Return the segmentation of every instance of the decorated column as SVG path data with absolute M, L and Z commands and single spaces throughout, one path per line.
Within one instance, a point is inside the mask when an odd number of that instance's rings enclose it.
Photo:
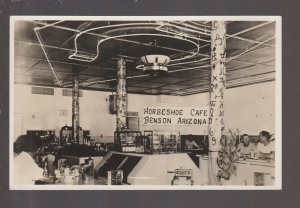
M 211 185 L 217 185 L 217 176 L 220 169 L 217 163 L 218 156 L 218 152 L 221 147 L 220 140 L 221 142 L 222 131 L 224 128 L 224 97 L 226 74 L 226 68 L 225 64 L 226 58 L 226 21 L 212 21 L 211 42 L 211 73 L 210 96 L 209 125 L 209 163 L 208 167 L 209 183 Z
M 78 81 L 79 76 L 79 72 L 77 68 L 76 68 L 74 69 L 73 70 L 73 81 L 72 100 L 72 137 L 75 141 L 76 144 L 79 144 L 79 79 Z
M 118 75 L 117 94 L 117 109 L 116 118 L 117 116 L 116 130 L 119 131 L 125 130 L 127 127 L 126 121 L 127 109 L 127 101 L 126 82 L 126 63 L 124 59 L 122 58 L 120 58 L 117 63 L 118 71 Z

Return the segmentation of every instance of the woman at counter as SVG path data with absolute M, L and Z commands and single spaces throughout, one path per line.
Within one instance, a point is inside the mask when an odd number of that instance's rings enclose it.
M 258 149 L 261 158 L 266 159 L 274 159 L 275 157 L 275 140 L 269 132 L 265 131 L 261 131 L 259 135 L 259 142 L 257 146 L 257 151 Z
M 40 138 L 38 137 L 30 137 L 26 135 L 20 135 L 14 143 L 14 151 L 15 155 L 14 162 L 14 183 L 17 185 L 32 185 L 36 183 L 34 182 L 38 180 L 41 181 L 50 182 L 51 179 L 47 179 L 43 177 L 44 170 L 38 166 L 34 159 L 40 152 L 41 146 L 42 143 Z

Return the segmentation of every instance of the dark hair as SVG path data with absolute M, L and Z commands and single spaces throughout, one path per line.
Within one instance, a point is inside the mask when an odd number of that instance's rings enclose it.
M 242 138 L 246 136 L 250 136 L 248 134 L 244 134 L 243 133 Z
M 14 143 L 14 152 L 18 154 L 24 151 L 25 152 L 34 152 L 40 147 L 42 143 L 40 137 L 38 136 L 34 136 L 22 135 L 18 137 Z
M 261 131 L 260 134 L 261 136 L 265 136 L 269 141 L 271 137 L 271 134 L 267 131 Z

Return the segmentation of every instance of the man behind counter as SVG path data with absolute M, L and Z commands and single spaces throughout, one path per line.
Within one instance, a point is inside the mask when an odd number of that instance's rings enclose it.
M 242 136 L 242 140 L 243 142 L 239 144 L 240 153 L 241 157 L 250 157 L 251 153 L 251 151 L 257 150 L 256 149 L 256 147 L 254 143 L 249 141 L 251 140 L 250 139 L 248 135 L 247 134 L 243 134 Z

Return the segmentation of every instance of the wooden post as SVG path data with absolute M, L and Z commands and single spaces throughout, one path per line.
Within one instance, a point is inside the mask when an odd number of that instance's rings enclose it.
M 214 185 L 218 184 L 217 177 L 218 172 L 220 169 L 217 164 L 217 160 L 218 152 L 220 149 L 220 143 L 222 132 L 224 128 L 224 95 L 226 79 L 226 68 L 225 64 L 226 58 L 226 21 L 212 21 L 211 42 L 211 73 L 210 96 L 209 126 L 209 154 L 208 165 L 209 185 Z
M 79 72 L 77 68 L 73 69 L 73 81 L 72 100 L 72 137 L 75 141 L 76 144 L 79 144 L 79 82 L 78 77 L 79 79 Z
M 120 58 L 117 63 L 118 72 L 118 76 L 117 93 L 117 110 L 116 117 L 117 119 L 116 130 L 119 131 L 125 130 L 127 127 L 126 121 L 127 109 L 127 101 L 126 82 L 126 63 L 124 59 L 122 58 Z

